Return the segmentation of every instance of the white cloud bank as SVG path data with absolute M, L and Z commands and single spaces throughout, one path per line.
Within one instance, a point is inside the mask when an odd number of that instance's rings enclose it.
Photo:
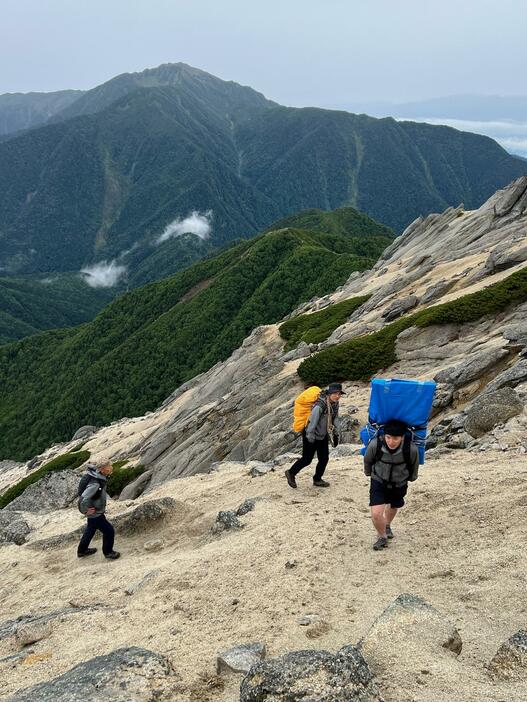
M 107 288 L 114 287 L 127 272 L 127 266 L 117 264 L 115 260 L 109 262 L 103 261 L 81 269 L 81 274 L 88 285 L 94 288 Z
M 426 117 L 428 118 L 397 118 L 399 121 L 408 119 L 410 121 L 425 122 L 436 125 L 446 125 L 464 131 L 472 132 L 488 136 L 494 139 L 504 148 L 511 153 L 521 155 L 527 158 L 527 122 L 522 122 L 510 120 L 481 121 L 444 118 Z
M 157 240 L 158 244 L 186 233 L 190 233 L 195 235 L 204 240 L 208 238 L 212 230 L 211 222 L 213 215 L 212 209 L 202 213 L 198 211 L 193 211 L 190 215 L 183 219 L 177 218 L 167 225 L 161 235 Z

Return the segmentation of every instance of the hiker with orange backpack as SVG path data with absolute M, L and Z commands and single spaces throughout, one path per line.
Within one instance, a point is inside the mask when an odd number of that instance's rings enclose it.
M 329 487 L 330 483 L 322 479 L 329 459 L 329 440 L 333 446 L 338 445 L 338 421 L 339 401 L 344 392 L 340 383 L 331 383 L 326 390 L 322 391 L 316 386 L 309 388 L 295 400 L 294 430 L 302 433 L 302 456 L 284 473 L 290 488 L 297 488 L 296 476 L 302 469 L 311 464 L 316 453 L 318 459 L 312 484 L 316 487 Z

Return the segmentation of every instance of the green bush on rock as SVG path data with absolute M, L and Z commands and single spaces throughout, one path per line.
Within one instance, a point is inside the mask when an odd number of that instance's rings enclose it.
M 483 317 L 496 315 L 511 305 L 520 303 L 527 300 L 527 268 L 525 268 L 484 289 L 449 302 L 428 308 L 398 320 L 371 334 L 361 336 L 323 350 L 304 360 L 300 365 L 297 372 L 305 382 L 322 386 L 332 381 L 353 380 L 367 381 L 377 372 L 390 366 L 397 360 L 395 344 L 398 335 L 404 330 L 412 326 L 425 327 L 434 325 L 459 324 L 473 322 Z
M 119 495 L 126 485 L 132 482 L 138 477 L 145 472 L 146 467 L 141 465 L 133 466 L 127 468 L 123 467 L 129 462 L 125 460 L 113 463 L 113 473 L 108 477 L 107 484 L 107 492 L 110 497 L 115 497 Z
M 368 300 L 370 295 L 348 299 L 330 306 L 317 312 L 297 316 L 289 320 L 280 326 L 279 331 L 283 339 L 287 341 L 285 351 L 295 348 L 302 341 L 309 343 L 318 343 L 327 339 L 335 329 L 342 325 L 355 310 Z

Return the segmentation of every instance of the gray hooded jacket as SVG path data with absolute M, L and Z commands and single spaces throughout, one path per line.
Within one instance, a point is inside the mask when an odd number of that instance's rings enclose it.
M 322 440 L 328 435 L 327 426 L 328 421 L 327 408 L 327 391 L 323 391 L 313 406 L 307 426 L 305 430 L 307 440 L 312 443 L 316 440 Z M 332 419 L 334 427 L 336 433 L 338 433 L 338 420 L 339 402 L 330 403 L 332 414 Z
M 79 506 L 80 511 L 85 514 L 90 507 L 94 507 L 96 512 L 88 517 L 98 517 L 104 514 L 106 509 L 107 499 L 106 484 L 107 478 L 93 467 L 89 467 L 87 472 L 92 478 L 80 497 Z M 103 486 L 97 481 L 104 481 Z

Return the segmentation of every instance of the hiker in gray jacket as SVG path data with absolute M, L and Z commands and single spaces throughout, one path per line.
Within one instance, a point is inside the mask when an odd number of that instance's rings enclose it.
M 106 482 L 113 469 L 111 462 L 107 460 L 101 460 L 96 465 L 88 464 L 86 473 L 81 479 L 79 486 L 79 509 L 87 518 L 87 524 L 77 549 L 78 558 L 94 554 L 98 549 L 88 547 L 96 531 L 101 531 L 103 540 L 103 555 L 110 560 L 115 560 L 120 557 L 120 553 L 113 550 L 114 540 L 114 529 L 112 525 L 106 518 L 105 514 L 107 499 Z
M 290 487 L 297 488 L 296 476 L 302 469 L 311 463 L 316 453 L 318 459 L 312 484 L 316 487 L 329 487 L 330 483 L 322 479 L 329 459 L 329 440 L 334 446 L 338 445 L 339 438 L 338 431 L 338 414 L 340 397 L 345 394 L 340 383 L 332 383 L 320 395 L 313 405 L 307 426 L 302 433 L 303 444 L 301 457 L 284 473 Z
M 409 481 L 414 482 L 418 478 L 419 456 L 417 447 L 405 437 L 408 431 L 407 425 L 397 420 L 391 420 L 384 425 L 383 432 L 378 434 L 368 445 L 364 457 L 364 472 L 366 476 L 371 476 L 370 489 L 370 503 L 372 520 L 378 535 L 377 539 L 373 546 L 373 550 L 379 550 L 388 546 L 388 540 L 394 537 L 391 525 L 399 509 L 404 506 L 404 498 L 407 492 Z

